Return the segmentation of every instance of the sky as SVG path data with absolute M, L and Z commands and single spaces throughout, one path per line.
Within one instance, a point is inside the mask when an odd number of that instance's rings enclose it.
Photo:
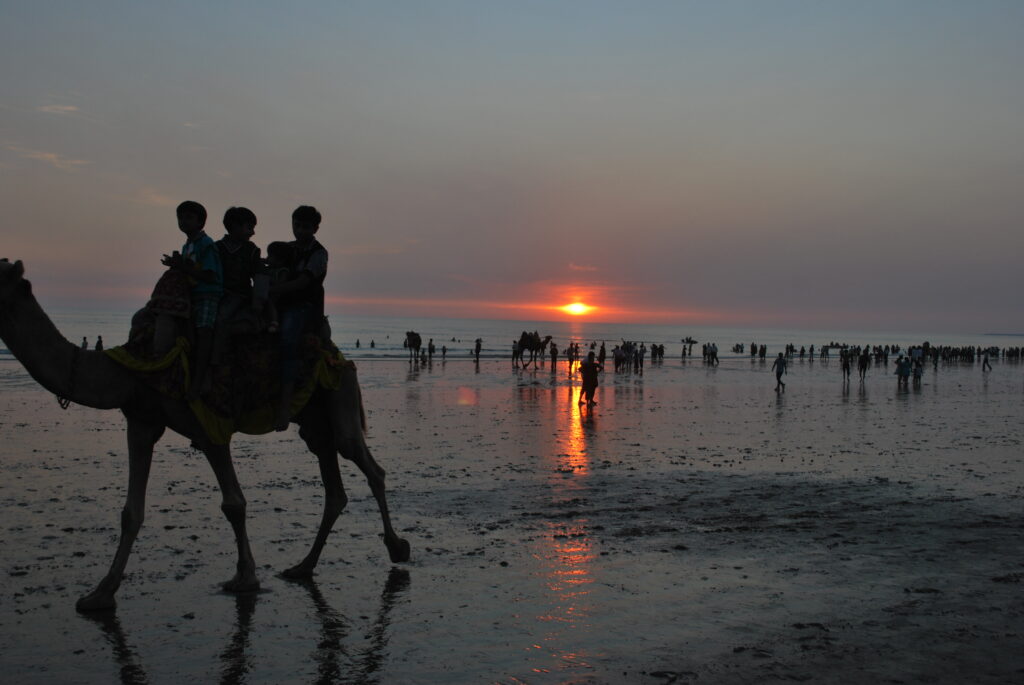
M 182 246 L 173 208 L 187 198 L 209 209 L 208 233 L 219 239 L 224 209 L 244 205 L 257 213 L 256 244 L 290 238 L 290 211 L 310 203 L 324 214 L 319 239 L 329 251 L 328 310 L 338 314 L 526 319 L 567 319 L 558 307 L 576 301 L 594 306 L 585 316 L 601 321 L 911 331 L 1024 332 L 1024 229 L 1024 2 L 923 0 L 644 2 L 565 1 L 79 2 L 0 2 L 0 258 L 21 259 L 43 305 L 131 308 L 143 304 L 160 272 L 159 256 Z

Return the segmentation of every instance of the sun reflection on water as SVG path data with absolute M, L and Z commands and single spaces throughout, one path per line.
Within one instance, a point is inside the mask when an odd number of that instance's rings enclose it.
M 575 388 L 569 387 L 567 405 L 557 400 L 566 396 L 559 392 L 552 393 L 553 409 L 560 428 L 547 483 L 553 513 L 558 514 L 543 522 L 543 527 L 536 539 L 534 556 L 538 565 L 536 573 L 545 588 L 546 603 L 535 616 L 536 627 L 531 648 L 539 652 L 534 672 L 590 669 L 594 658 L 600 655 L 583 645 L 592 645 L 593 641 L 587 633 L 593 628 L 591 619 L 596 609 L 595 561 L 599 555 L 592 534 L 590 519 L 582 510 L 589 506 L 591 466 L 589 452 L 594 427 L 591 411 L 577 405 Z

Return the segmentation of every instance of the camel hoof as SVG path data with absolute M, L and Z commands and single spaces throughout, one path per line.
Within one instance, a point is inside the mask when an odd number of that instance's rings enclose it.
M 281 577 L 287 580 L 303 581 L 312 579 L 313 575 L 313 569 L 300 564 L 284 570 L 280 574 Z
M 391 563 L 401 563 L 406 562 L 410 559 L 411 549 L 409 544 L 405 539 L 397 538 L 391 542 L 386 541 L 386 545 L 388 549 Z
M 106 611 L 112 610 L 116 608 L 116 600 L 112 594 L 94 592 L 82 597 L 76 603 L 76 611 L 83 613 Z

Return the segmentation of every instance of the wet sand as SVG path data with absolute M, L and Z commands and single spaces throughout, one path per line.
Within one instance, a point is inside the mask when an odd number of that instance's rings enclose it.
M 784 396 L 773 393 L 774 377 L 759 363 L 731 359 L 715 370 L 671 360 L 640 377 L 604 375 L 593 411 L 577 406 L 578 381 L 545 369 L 512 374 L 506 362 L 455 362 L 411 369 L 405 362 L 363 362 L 359 369 L 370 423 L 369 445 L 388 472 L 394 522 L 413 545 L 411 563 L 394 566 L 387 560 L 375 505 L 361 476 L 346 462 L 342 468 L 351 501 L 325 551 L 314 583 L 295 584 L 274 575 L 303 557 L 318 525 L 322 496 L 316 464 L 294 433 L 235 439 L 236 468 L 249 501 L 249 528 L 264 590 L 237 598 L 217 588 L 234 572 L 234 546 L 210 469 L 180 436 L 166 436 L 156 450 L 144 526 L 118 597 L 117 613 L 91 619 L 76 614 L 73 602 L 103 575 L 114 550 L 127 475 L 123 422 L 118 414 L 74 406 L 64 413 L 42 389 L 7 388 L 0 402 L 2 543 L 0 662 L 7 682 L 251 682 L 749 683 L 766 681 L 1000 683 L 1024 680 L 1024 506 L 1024 366 L 1001 363 L 986 377 L 977 366 L 942 367 L 918 388 L 900 389 L 882 366 L 872 370 L 865 384 L 842 385 L 837 365 L 794 363 Z

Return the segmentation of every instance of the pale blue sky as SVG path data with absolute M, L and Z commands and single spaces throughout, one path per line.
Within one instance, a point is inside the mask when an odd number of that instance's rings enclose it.
M 287 238 L 289 213 L 299 203 L 315 204 L 325 214 L 321 238 L 332 254 L 328 289 L 339 312 L 536 317 L 520 305 L 560 303 L 573 295 L 660 323 L 695 316 L 710 322 L 964 332 L 1024 330 L 1020 302 L 1024 169 L 1024 4 L 1020 2 L 765 2 L 320 2 L 298 3 L 0 2 L 0 199 L 6 212 L 2 256 L 23 259 L 44 302 L 144 301 L 159 270 L 159 256 L 180 245 L 172 209 L 181 199 L 197 199 L 210 209 L 209 233 L 219 238 L 221 214 L 229 205 L 248 205 L 260 218 L 256 242 Z

